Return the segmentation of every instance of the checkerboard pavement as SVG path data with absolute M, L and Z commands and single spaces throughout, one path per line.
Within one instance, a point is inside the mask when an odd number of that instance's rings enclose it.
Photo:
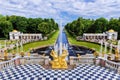
M 22 65 L 7 69 L 6 69 L 1 72 L 0 73 L 0 80 L 120 80 L 120 75 L 118 74 L 114 71 L 112 71 L 103 67 L 92 65 L 83 64 L 76 67 L 76 68 L 68 70 L 50 70 L 52 69 L 48 70 L 44 69 L 41 65 L 37 64 L 25 64 L 27 65 Z

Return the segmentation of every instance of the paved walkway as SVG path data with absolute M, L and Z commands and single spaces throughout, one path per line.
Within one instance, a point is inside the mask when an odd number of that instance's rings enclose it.
M 103 67 L 91 65 L 81 65 L 77 67 L 72 70 L 47 70 L 43 68 L 43 67 L 38 64 L 32 64 L 34 65 L 30 64 L 32 65 L 28 64 L 30 65 L 22 65 L 12 68 L 7 69 L 1 72 L 0 77 L 1 80 L 120 80 L 120 75 L 114 72 L 115 71 L 110 71 L 110 70 Z

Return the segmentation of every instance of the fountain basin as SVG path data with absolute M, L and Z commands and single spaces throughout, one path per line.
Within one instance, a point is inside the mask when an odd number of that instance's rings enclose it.
M 68 54 L 69 58 L 71 56 L 77 56 L 77 54 L 84 55 L 89 54 L 93 54 L 94 52 L 95 51 L 89 48 L 83 47 L 82 46 L 70 45 L 68 48 Z M 38 53 L 40 55 L 46 54 L 45 55 L 50 57 L 51 58 L 50 54 L 51 50 L 54 50 L 54 46 L 47 46 L 39 48 L 38 48 L 31 51 L 31 54 L 36 53 Z

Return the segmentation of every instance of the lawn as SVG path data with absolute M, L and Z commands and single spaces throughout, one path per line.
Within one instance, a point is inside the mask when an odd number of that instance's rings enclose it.
M 50 39 L 44 41 L 40 41 L 29 43 L 24 45 L 23 48 L 25 52 L 32 48 L 38 48 L 36 47 L 46 46 L 53 45 L 57 39 L 59 32 L 60 31 L 56 31 L 51 37 L 52 38 L 48 38 Z

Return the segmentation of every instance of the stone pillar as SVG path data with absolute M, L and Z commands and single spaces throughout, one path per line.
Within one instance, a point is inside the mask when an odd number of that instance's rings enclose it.
M 49 56 L 46 56 L 45 59 L 45 65 L 49 65 Z
M 70 58 L 70 65 L 74 65 L 74 57 L 72 55 Z

